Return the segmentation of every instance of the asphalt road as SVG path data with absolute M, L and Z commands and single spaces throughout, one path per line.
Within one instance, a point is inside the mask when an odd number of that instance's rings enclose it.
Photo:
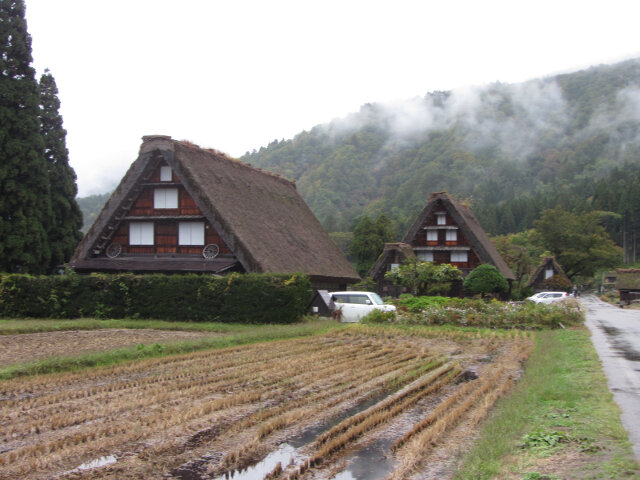
M 640 310 L 624 309 L 610 305 L 598 299 L 594 296 L 587 296 L 580 299 L 586 310 L 586 324 L 591 331 L 593 343 L 602 362 L 604 371 L 608 379 L 608 385 L 622 411 L 621 420 L 629 435 L 636 458 L 640 460 Z

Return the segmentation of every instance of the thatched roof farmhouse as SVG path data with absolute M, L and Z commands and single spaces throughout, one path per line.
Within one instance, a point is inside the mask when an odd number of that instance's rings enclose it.
M 224 273 L 229 271 L 271 273 L 303 272 L 309 274 L 316 288 L 339 288 L 359 280 L 358 275 L 340 250 L 333 242 L 297 191 L 295 183 L 278 175 L 250 166 L 214 150 L 200 148 L 188 142 L 174 140 L 167 136 L 148 136 L 144 139 L 138 156 L 76 250 L 69 265 L 79 271 L 190 272 Z
M 446 263 L 457 266 L 465 276 L 472 270 L 482 264 L 493 264 L 502 274 L 510 284 L 516 277 L 500 255 L 475 217 L 470 208 L 457 201 L 445 192 L 430 193 L 425 206 L 409 229 L 401 243 L 388 245 L 372 269 L 370 273 L 377 285 L 377 292 L 383 294 L 394 294 L 391 283 L 384 279 L 384 273 L 400 261 L 411 257 L 410 249 L 418 260 L 442 264 Z

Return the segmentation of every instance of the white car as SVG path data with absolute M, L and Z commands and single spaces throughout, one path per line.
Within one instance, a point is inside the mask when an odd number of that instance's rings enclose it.
M 378 294 L 373 292 L 357 291 L 344 291 L 342 292 L 331 292 L 330 294 L 336 308 L 342 311 L 340 317 L 342 322 L 357 322 L 363 317 L 375 309 L 385 312 L 396 312 L 396 306 L 385 304 Z
M 543 303 L 547 304 L 563 300 L 569 298 L 567 292 L 540 292 L 526 299 L 538 303 Z

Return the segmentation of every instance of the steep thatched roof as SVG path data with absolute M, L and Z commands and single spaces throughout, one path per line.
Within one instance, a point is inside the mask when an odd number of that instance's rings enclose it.
M 101 234 L 116 213 L 118 206 L 125 202 L 150 161 L 164 160 L 173 170 L 205 216 L 214 227 L 245 270 L 251 272 L 304 272 L 317 279 L 341 280 L 347 282 L 358 281 L 359 277 L 342 252 L 333 242 L 297 191 L 295 183 L 276 174 L 264 171 L 228 157 L 218 151 L 200 148 L 188 142 L 174 140 L 165 136 L 144 136 L 139 155 L 77 249 L 71 263 L 90 260 L 92 251 Z
M 381 276 L 383 276 L 386 271 L 387 261 L 390 255 L 394 255 L 394 257 L 404 259 L 402 260 L 411 259 L 415 259 L 416 257 L 411 245 L 404 243 L 386 243 L 382 253 L 370 270 L 368 275 L 372 278 L 376 279 Z
M 545 257 L 535 271 L 531 276 L 527 284 L 528 287 L 533 286 L 545 270 L 550 266 L 552 267 L 555 275 L 559 275 L 563 276 L 567 278 L 565 273 L 563 269 L 554 257 Z
M 616 289 L 621 290 L 635 290 L 640 291 L 640 269 L 617 269 Z
M 472 212 L 469 207 L 458 202 L 444 191 L 430 194 L 426 205 L 414 222 L 405 236 L 402 242 L 409 243 L 414 238 L 436 205 L 441 205 L 437 208 L 443 208 L 451 215 L 466 238 L 482 262 L 494 265 L 502 274 L 507 280 L 515 280 L 514 274 L 499 254 L 494 246 Z

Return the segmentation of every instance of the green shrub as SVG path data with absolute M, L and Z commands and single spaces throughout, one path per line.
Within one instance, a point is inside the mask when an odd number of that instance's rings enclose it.
M 396 314 L 395 312 L 386 312 L 378 309 L 374 309 L 366 315 L 360 319 L 360 323 L 387 323 L 391 322 L 395 320 Z
M 223 277 L 191 274 L 183 275 L 173 275 L 93 274 L 86 276 L 72 274 L 56 276 L 4 275 L 0 278 L 0 316 L 14 318 L 28 317 L 37 318 L 72 318 L 87 317 L 110 318 L 151 318 L 187 321 L 215 321 L 233 323 L 292 323 L 298 321 L 304 313 L 310 300 L 311 289 L 308 277 L 303 274 L 234 274 Z
M 554 328 L 581 323 L 584 319 L 576 301 L 570 300 L 547 305 L 529 302 L 523 303 L 506 303 L 495 300 L 489 302 L 479 299 L 436 297 L 413 297 L 409 295 L 402 295 L 396 302 L 399 312 L 395 322 L 400 324 L 417 325 L 441 325 L 448 324 L 489 328 L 514 329 L 539 329 Z

